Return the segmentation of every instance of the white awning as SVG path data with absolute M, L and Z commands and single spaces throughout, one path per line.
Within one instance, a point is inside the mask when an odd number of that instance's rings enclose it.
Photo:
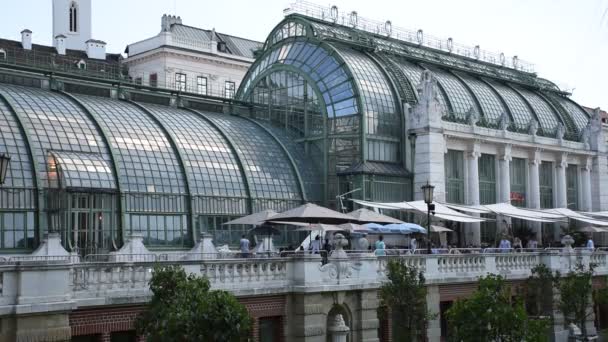
M 608 221 L 604 220 L 595 219 L 572 210 L 565 208 L 555 208 L 553 209 L 546 209 L 541 211 L 556 214 L 560 214 L 568 218 L 579 221 L 591 224 L 598 226 L 608 226 Z
M 536 211 L 519 208 L 507 203 L 499 203 L 497 204 L 483 205 L 483 207 L 488 209 L 495 213 L 510 217 L 531 221 L 540 222 L 556 222 L 567 218 L 565 215 L 552 213 L 548 213 L 544 211 Z
M 395 210 L 413 210 L 422 213 L 427 213 L 427 206 L 424 201 L 402 202 L 391 202 L 387 203 L 373 202 L 353 199 L 352 201 L 361 205 L 376 208 Z M 435 202 L 435 218 L 446 220 L 467 223 L 472 223 L 488 221 L 488 219 L 481 218 L 461 213 L 451 209 L 439 203 Z
M 443 203 L 445 206 L 455 210 L 471 213 L 478 214 L 493 214 L 493 212 L 492 211 L 487 209 L 482 206 L 470 206 L 457 204 L 447 203 Z

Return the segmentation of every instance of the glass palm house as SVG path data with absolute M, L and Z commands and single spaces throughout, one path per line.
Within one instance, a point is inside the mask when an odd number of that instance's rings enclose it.
M 423 71 L 430 70 L 436 75 L 445 121 L 465 122 L 472 112 L 480 116 L 480 126 L 497 127 L 504 112 L 510 117 L 510 131 L 526 133 L 531 120 L 539 123 L 538 135 L 553 136 L 561 123 L 566 129 L 565 139 L 576 139 L 589 118 L 587 113 L 550 82 L 515 67 L 502 66 L 393 38 L 386 32 L 373 33 L 339 21 L 323 20 L 294 13 L 286 16 L 270 34 L 230 106 L 233 115 L 195 107 L 195 99 L 171 106 L 153 99 L 155 94 L 109 97 L 103 92 L 83 91 L 92 85 L 48 89 L 14 84 L 0 77 L 0 148 L 11 156 L 8 174 L 0 190 L 0 249 L 10 252 L 35 248 L 46 232 L 60 232 L 65 249 L 82 253 L 102 253 L 119 248 L 127 235 L 136 232 L 144 234 L 144 243 L 151 248 L 190 248 L 201 232 L 213 233 L 216 244 L 235 243 L 248 227 L 222 226 L 228 220 L 266 209 L 283 211 L 308 201 L 338 208 L 338 195 L 355 190 L 351 197 L 377 201 L 400 201 L 412 199 L 412 152 L 415 147 L 407 135 L 407 108 L 418 103 L 416 87 Z M 446 182 L 451 202 L 462 202 L 462 157 L 450 152 Z M 287 235 L 280 243 L 290 243 Z M 483 181 L 496 182 L 491 176 Z

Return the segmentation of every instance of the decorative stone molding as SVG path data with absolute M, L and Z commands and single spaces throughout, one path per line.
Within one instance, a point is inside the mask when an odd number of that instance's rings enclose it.
M 304 329 L 304 337 L 320 336 L 325 335 L 325 328 L 322 326 L 306 326 Z
M 533 118 L 531 118 L 529 124 L 528 123 L 528 128 L 527 130 L 529 135 L 534 136 L 536 137 L 539 126 L 537 121 Z
M 34 256 L 68 256 L 71 254 L 64 249 L 61 243 L 61 239 L 59 233 L 47 233 L 44 239 L 41 244 L 31 255 Z
M 418 130 L 437 131 L 442 129 L 442 116 L 444 115 L 444 111 L 439 100 L 439 92 L 437 84 L 437 80 L 435 76 L 432 72 L 425 70 L 421 75 L 420 81 L 416 88 L 419 96 L 419 100 L 417 105 L 412 109 L 410 117 L 410 128 L 413 130 Z
M 503 111 L 500 116 L 498 125 L 500 130 L 506 133 L 510 124 L 510 119 L 506 111 Z
M 303 312 L 305 315 L 324 314 L 325 314 L 326 310 L 324 305 L 322 304 L 306 304 L 305 303 Z

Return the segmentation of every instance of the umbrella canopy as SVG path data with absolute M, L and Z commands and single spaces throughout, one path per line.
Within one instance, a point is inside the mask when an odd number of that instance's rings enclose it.
M 362 208 L 349 213 L 347 215 L 356 218 L 359 222 L 366 223 L 388 223 L 386 224 L 395 223 L 406 223 L 404 222 L 389 216 L 381 214 L 371 210 L 364 208 Z
M 357 224 L 351 223 L 344 223 L 337 226 L 339 227 L 346 231 L 353 232 L 357 232 L 362 233 L 369 232 L 369 229 L 365 226 Z
M 450 232 L 454 231 L 448 228 L 434 225 L 431 225 L 431 229 L 430 227 L 431 232 L 441 233 L 444 232 Z
M 223 225 L 255 225 L 257 226 L 262 224 L 266 221 L 275 216 L 279 214 L 273 210 L 269 209 L 263 211 L 246 216 L 224 223 Z
M 389 234 L 402 234 L 421 233 L 426 234 L 426 229 L 416 224 L 411 223 L 393 224 L 386 225 L 384 226 L 372 223 L 364 226 L 368 227 L 371 231 L 375 232 Z
M 595 227 L 591 226 L 588 226 L 578 229 L 578 231 L 583 232 L 593 233 L 602 232 L 608 232 L 605 228 Z
M 253 234 L 256 235 L 264 235 L 268 236 L 273 235 L 278 235 L 282 234 L 280 230 L 274 227 L 267 225 L 261 225 L 249 230 L 248 232 Z
M 305 226 L 301 226 L 295 229 L 295 231 L 321 231 L 321 230 L 326 232 L 329 231 L 344 231 L 345 229 L 340 227 L 336 225 L 326 224 L 316 223 L 314 224 L 308 224 Z
M 311 203 L 308 203 L 272 217 L 272 221 L 290 221 L 314 223 L 334 224 L 338 224 L 350 222 L 359 222 L 355 218 L 324 207 L 319 206 Z

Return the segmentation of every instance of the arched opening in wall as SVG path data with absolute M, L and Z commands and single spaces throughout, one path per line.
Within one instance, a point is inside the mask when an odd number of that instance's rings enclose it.
M 72 1 L 70 5 L 69 12 L 69 31 L 73 33 L 79 32 L 78 31 L 78 9 L 77 5 L 75 1 Z
M 332 338 L 331 327 L 341 324 L 340 319 L 336 316 L 340 315 L 342 319 L 345 326 L 349 328 L 349 332 L 346 338 L 346 342 L 350 342 L 353 340 L 351 334 L 353 328 L 352 323 L 352 316 L 350 310 L 345 305 L 341 305 L 335 304 L 331 309 L 327 315 L 326 326 L 326 342 L 333 342 Z
M 7 54 L 6 50 L 2 49 L 0 49 L 0 61 L 5 61 L 7 58 Z
M 85 61 L 83 60 L 81 60 L 77 62 L 76 65 L 78 69 L 85 70 L 87 69 L 87 65 Z

